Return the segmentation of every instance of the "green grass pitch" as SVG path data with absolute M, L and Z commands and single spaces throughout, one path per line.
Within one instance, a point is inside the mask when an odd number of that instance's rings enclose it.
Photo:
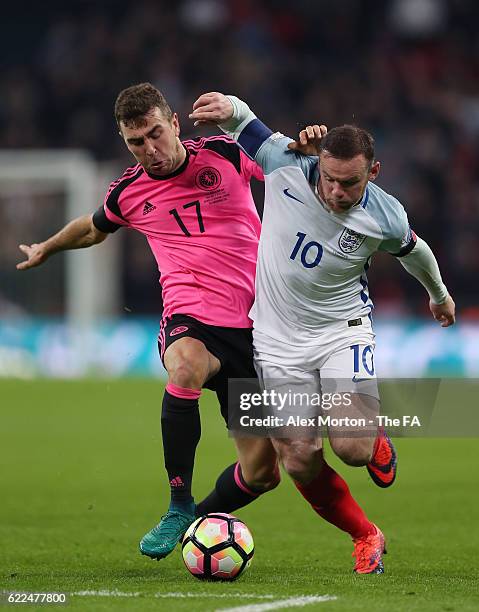
M 281 486 L 237 514 L 249 525 L 255 539 L 256 551 L 252 566 L 236 583 L 202 583 L 189 575 L 183 565 L 179 549 L 166 559 L 157 563 L 138 554 L 138 539 L 157 522 L 167 505 L 167 485 L 162 466 L 159 419 L 162 391 L 161 383 L 149 380 L 56 382 L 0 380 L 0 591 L 108 592 L 109 596 L 72 596 L 67 609 L 101 610 L 218 610 L 310 595 L 337 596 L 335 600 L 307 605 L 304 610 L 339 611 L 462 611 L 479 609 L 479 575 L 478 568 L 479 444 L 477 439 L 404 439 L 397 441 L 399 456 L 398 482 L 388 491 L 375 487 L 363 468 L 347 468 L 328 454 L 329 459 L 347 480 L 355 496 L 386 535 L 389 550 L 385 558 L 385 576 L 353 576 L 349 537 L 322 521 L 307 505 L 285 476 Z M 194 492 L 197 500 L 209 491 L 220 470 L 234 459 L 233 444 L 225 432 L 213 394 L 206 392 L 202 400 L 203 435 L 197 454 Z

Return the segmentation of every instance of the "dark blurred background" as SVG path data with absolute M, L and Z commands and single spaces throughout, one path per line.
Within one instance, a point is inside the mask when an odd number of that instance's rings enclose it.
M 478 282 L 479 275 L 479 44 L 478 40 L 479 2 L 472 0 L 395 0 L 275 1 L 232 0 L 126 1 L 81 2 L 73 0 L 2 7 L 0 47 L 0 148 L 86 148 L 100 162 L 115 161 L 119 172 L 132 161 L 116 130 L 112 109 L 118 91 L 134 83 L 148 80 L 161 89 L 180 117 L 184 138 L 199 135 L 187 117 L 193 102 L 202 92 L 214 90 L 239 95 L 273 129 L 294 136 L 300 123 L 323 122 L 331 126 L 352 122 L 371 130 L 376 140 L 377 156 L 383 163 L 378 184 L 401 200 L 408 212 L 413 229 L 429 243 L 438 257 L 445 281 L 456 300 L 463 320 L 479 318 Z M 426 295 L 422 287 L 405 273 L 399 263 L 387 255 L 378 255 L 370 271 L 371 291 L 379 315 L 428 315 Z M 122 305 L 139 314 L 158 314 L 160 298 L 155 264 L 143 239 L 123 231 Z M 19 256 L 16 243 L 4 245 L 0 271 L 5 289 Z M 0 206 L 0 223 L 8 244 L 9 226 L 29 223 L 22 214 L 15 215 L 16 203 Z M 46 238 L 40 219 L 31 213 L 33 241 Z M 50 314 L 60 307 L 57 299 L 42 310 Z M 255 199 L 261 204 L 261 186 L 255 185 Z M 47 201 L 43 210 L 52 215 Z

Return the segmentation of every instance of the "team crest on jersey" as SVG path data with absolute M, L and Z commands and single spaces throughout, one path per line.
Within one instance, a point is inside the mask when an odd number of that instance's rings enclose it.
M 180 334 L 188 330 L 189 328 L 186 326 L 179 326 L 175 328 L 169 333 L 170 337 Z
M 338 241 L 339 246 L 341 250 L 345 253 L 351 253 L 359 249 L 367 237 L 348 228 L 345 228 L 341 234 Z
M 198 187 L 204 190 L 211 191 L 209 190 L 217 189 L 221 184 L 221 175 L 218 170 L 212 167 L 203 167 L 196 175 L 195 182 Z

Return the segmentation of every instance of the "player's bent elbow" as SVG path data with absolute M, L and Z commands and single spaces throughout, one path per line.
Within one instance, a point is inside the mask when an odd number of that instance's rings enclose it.
M 91 240 L 91 245 L 93 245 L 98 244 L 102 242 L 108 237 L 108 233 L 105 233 L 99 230 L 94 226 L 92 226 L 92 228 L 90 232 Z

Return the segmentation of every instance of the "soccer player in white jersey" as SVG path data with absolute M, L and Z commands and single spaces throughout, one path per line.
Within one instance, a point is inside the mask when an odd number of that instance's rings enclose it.
M 369 295 L 366 273 L 373 253 L 382 249 L 398 257 L 405 269 L 422 283 L 430 297 L 429 305 L 433 316 L 444 328 L 455 322 L 455 305 L 442 280 L 436 260 L 429 246 L 410 229 L 406 213 L 400 202 L 373 183 L 381 168 L 374 156 L 374 141 L 369 132 L 354 126 L 343 126 L 326 133 L 324 126 L 310 126 L 303 131 L 298 142 L 272 131 L 259 120 L 244 102 L 235 97 L 213 92 L 198 97 L 190 116 L 196 123 L 214 123 L 233 138 L 262 167 L 265 177 L 265 204 L 257 267 L 255 302 L 250 315 L 254 322 L 255 366 L 266 389 L 287 388 L 300 391 L 326 390 L 328 383 L 345 398 L 349 396 L 348 414 L 352 416 L 377 415 L 380 409 L 373 356 L 375 344 L 371 318 L 373 305 Z M 321 436 L 286 436 L 283 431 L 280 438 L 272 435 L 273 444 L 285 468 L 302 494 L 319 514 L 350 533 L 355 543 L 356 573 L 383 573 L 384 537 L 379 528 L 369 521 L 358 522 L 359 511 L 344 482 L 324 461 Z M 381 487 L 389 487 L 395 480 L 397 459 L 391 440 L 382 429 L 355 431 L 329 426 L 328 432 L 333 452 L 351 466 L 366 466 L 375 483 Z M 296 150 L 320 157 L 301 156 Z M 327 502 L 335 498 L 334 509 Z M 338 487 L 345 495 L 337 497 Z M 344 415 L 345 403 L 339 408 Z

